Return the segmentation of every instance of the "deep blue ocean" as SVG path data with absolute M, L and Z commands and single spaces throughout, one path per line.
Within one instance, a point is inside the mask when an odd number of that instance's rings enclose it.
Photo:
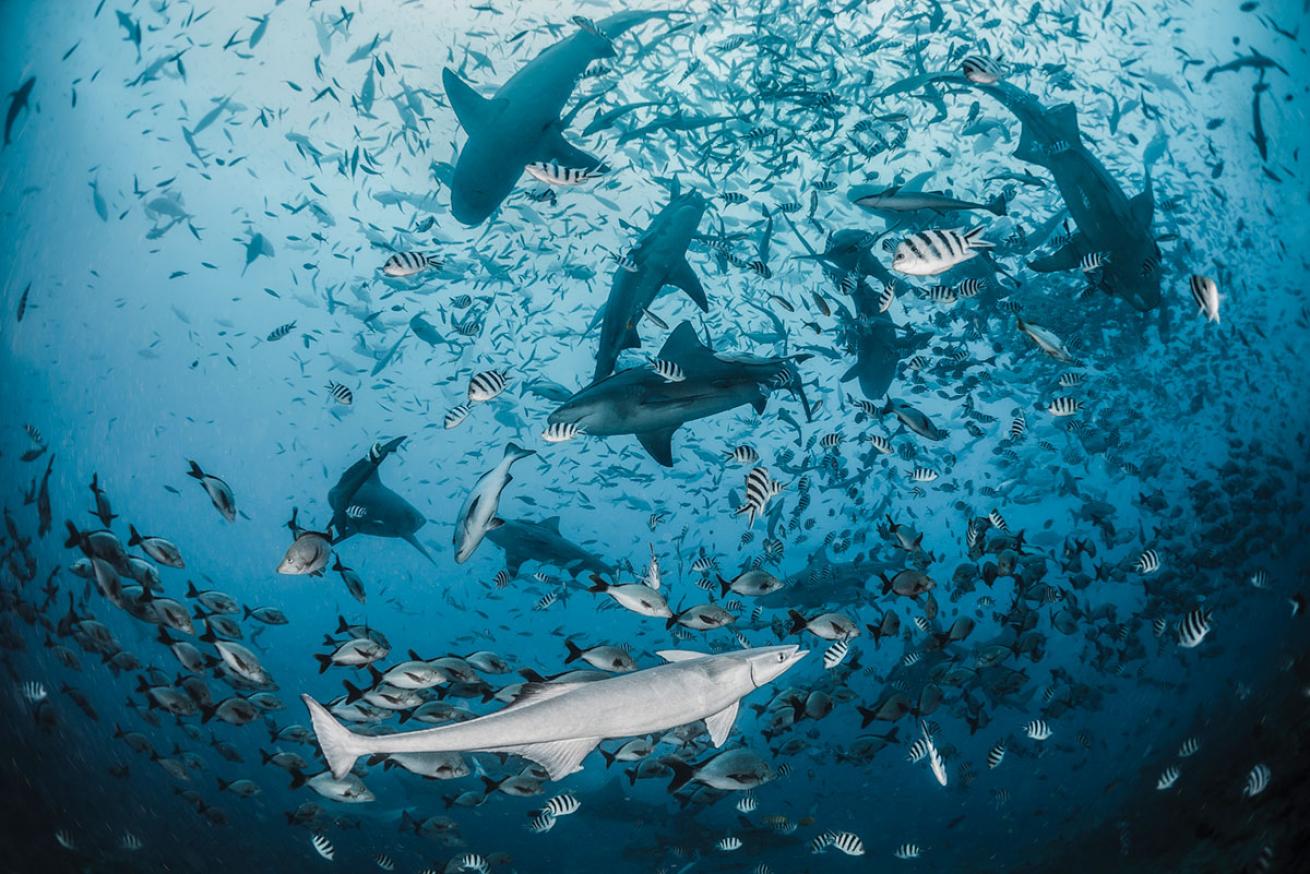
M 3 0 L 0 15 L 3 425 L 0 432 L 0 872 L 753 872 L 1310 872 L 1310 443 L 1308 0 L 1067 0 L 993 4 L 912 0 L 694 0 L 688 4 L 445 0 Z M 510 707 L 519 733 L 586 739 L 576 771 L 547 780 L 541 738 L 456 743 L 441 774 L 421 775 L 367 748 L 385 737 L 471 721 Z M 342 780 L 327 769 L 302 694 L 322 703 L 363 752 Z M 711 671 L 780 644 L 809 651 L 779 676 Z M 742 699 L 726 736 L 694 709 L 701 694 Z M 664 667 L 669 649 L 703 655 Z

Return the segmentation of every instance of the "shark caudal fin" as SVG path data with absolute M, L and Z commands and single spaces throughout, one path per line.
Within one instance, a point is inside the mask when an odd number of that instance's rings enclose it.
M 313 731 L 334 778 L 341 779 L 351 770 L 356 759 L 369 751 L 365 745 L 365 739 L 353 733 L 338 722 L 323 706 L 306 694 L 302 694 L 301 698 L 309 710 L 312 722 Z

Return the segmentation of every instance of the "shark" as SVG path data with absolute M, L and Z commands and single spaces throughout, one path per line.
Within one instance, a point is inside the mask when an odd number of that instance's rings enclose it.
M 486 538 L 505 552 L 505 568 L 511 576 L 516 576 L 525 562 L 534 561 L 559 568 L 576 578 L 579 573 L 587 572 L 613 576 L 614 569 L 597 556 L 562 536 L 560 532 L 560 516 L 553 516 L 538 522 L 526 520 L 505 520 L 502 525 L 487 532 Z
M 1013 154 L 1020 160 L 1049 170 L 1077 228 L 1070 241 L 1054 253 L 1028 261 L 1028 266 L 1036 272 L 1053 272 L 1077 269 L 1085 255 L 1100 253 L 1107 261 L 1100 270 L 1100 288 L 1144 312 L 1157 308 L 1161 301 L 1161 253 L 1152 231 L 1155 204 L 1150 173 L 1146 168 L 1144 191 L 1130 198 L 1101 161 L 1083 144 L 1076 107 L 1070 102 L 1047 107 L 1034 96 L 1005 81 L 992 84 L 972 83 L 961 74 L 949 74 L 955 82 L 987 94 L 1015 115 L 1021 125 L 1020 140 Z
M 612 40 L 626 31 L 653 18 L 668 17 L 669 12 L 625 11 L 606 17 L 550 46 L 522 67 L 489 98 L 481 95 L 448 66 L 441 75 L 446 95 L 467 138 L 457 157 L 450 182 L 452 215 L 465 226 L 478 226 L 488 219 L 511 192 L 529 163 L 545 162 L 578 171 L 603 172 L 604 162 L 564 140 L 561 113 L 583 73 L 594 61 L 616 56 Z
M 731 731 L 742 699 L 787 671 L 808 653 L 794 645 L 749 648 L 720 656 L 682 650 L 658 651 L 665 664 L 590 682 L 526 683 L 514 702 L 502 710 L 457 724 L 382 736 L 363 735 L 350 731 L 307 693 L 300 696 L 310 712 L 314 733 L 333 777 L 343 779 L 361 755 L 443 752 L 485 752 L 519 755 L 541 765 L 553 781 L 582 769 L 582 761 L 602 740 L 651 734 L 704 719 L 714 747 L 721 747 Z
M 745 354 L 720 355 L 701 342 L 690 322 L 683 321 L 672 331 L 657 358 L 679 366 L 685 378 L 670 383 L 649 367 L 636 367 L 619 371 L 580 390 L 549 415 L 549 424 L 577 424 L 589 436 L 632 434 L 660 465 L 672 467 L 672 434 L 684 424 L 749 404 L 762 414 L 771 388 L 787 386 L 801 401 L 808 421 L 812 414 L 795 364 L 811 357 L 808 353 L 775 358 Z
M 707 298 L 701 283 L 686 259 L 686 251 L 708 206 L 705 199 L 695 190 L 681 195 L 675 190 L 666 206 L 658 213 L 627 255 L 627 261 L 616 269 L 609 296 L 604 311 L 593 383 L 612 373 L 621 350 L 642 346 L 636 325 L 666 284 L 685 291 L 703 312 L 708 310 Z
M 356 534 L 403 539 L 431 562 L 436 563 L 416 537 L 416 533 L 426 522 L 426 518 L 412 505 L 382 483 L 378 475 L 378 467 L 387 456 L 396 451 L 407 437 L 401 436 L 386 442 L 375 443 L 365 457 L 348 468 L 328 494 L 328 500 L 333 512 L 330 528 L 334 545 Z
M 846 562 L 832 561 L 821 548 L 808 559 L 805 566 L 787 577 L 782 588 L 756 599 L 761 604 L 772 609 L 789 608 L 811 610 L 827 606 L 865 603 L 875 590 L 867 584 L 872 580 L 877 583 L 879 573 L 894 573 L 897 568 L 891 563 L 861 559 Z

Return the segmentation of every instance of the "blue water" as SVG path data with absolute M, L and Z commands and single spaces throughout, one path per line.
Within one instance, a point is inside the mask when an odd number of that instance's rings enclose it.
M 401 872 L 438 871 L 474 852 L 495 871 L 1306 871 L 1306 652 L 1307 530 L 1307 232 L 1305 3 L 1062 3 L 980 11 L 964 3 L 698 3 L 619 33 L 564 106 L 592 97 L 563 135 L 609 170 L 576 186 L 547 186 L 525 174 L 489 220 L 467 228 L 451 214 L 453 167 L 467 141 L 440 75 L 449 66 L 486 98 L 554 42 L 582 39 L 618 7 L 527 2 L 125 3 L 4 4 L 0 59 L 12 141 L 0 153 L 5 420 L 0 445 L 6 514 L 0 630 L 5 672 L 1 869 L 19 871 L 375 870 L 381 853 Z M 739 792 L 670 795 L 666 777 L 630 781 L 597 754 L 532 798 L 493 793 L 476 809 L 442 801 L 485 788 L 479 774 L 443 782 L 360 762 L 371 803 L 331 802 L 261 759 L 260 750 L 296 751 L 319 773 L 316 745 L 272 742 L 267 725 L 309 724 L 300 694 L 328 702 L 367 673 L 314 661 L 341 618 L 386 634 L 396 660 L 486 651 L 546 677 L 569 669 L 565 643 L 625 645 L 641 669 L 670 647 L 717 653 L 786 641 L 811 650 L 799 666 L 746 698 L 729 745 L 748 745 L 774 769 L 742 815 Z M 560 402 L 532 389 L 550 379 L 567 395 L 592 382 L 601 305 L 671 188 L 709 201 L 686 255 L 709 308 L 666 286 L 618 367 L 644 367 L 684 319 L 719 353 L 793 356 L 810 415 L 791 387 L 767 387 L 764 413 L 745 405 L 679 427 L 665 468 L 628 433 L 547 443 L 541 433 Z M 126 545 L 129 525 L 177 544 L 186 569 L 159 568 L 164 595 L 194 609 L 187 582 L 286 613 L 286 626 L 235 616 L 282 704 L 245 727 L 149 709 L 137 677 L 169 685 L 186 674 L 157 634 L 75 574 L 64 521 L 94 531 L 93 473 L 113 506 L 111 529 Z M 1071 101 L 1082 137 L 1063 145 L 1096 157 L 1125 197 L 1154 193 L 1148 230 L 1122 240 L 1160 246 L 1154 263 L 1039 272 L 1027 264 L 1078 228 L 1045 163 L 1074 160 L 1056 144 L 1036 163 L 1015 158 L 1021 124 L 999 101 L 958 81 L 895 89 L 906 77 L 957 72 L 966 53 L 1000 58 L 1005 82 L 1048 107 Z M 622 610 L 563 569 L 530 561 L 502 588 L 503 551 L 488 539 L 460 565 L 451 543 L 461 503 L 512 440 L 538 453 L 516 465 L 498 511 L 505 520 L 560 518 L 560 532 L 632 583 L 656 553 L 672 608 L 737 599 L 731 628 L 692 632 Z M 378 476 L 426 519 L 416 536 L 431 562 L 403 540 L 357 534 L 336 544 L 335 557 L 361 575 L 367 600 L 355 600 L 330 564 L 321 577 L 278 574 L 293 508 L 310 531 L 332 519 L 327 490 L 378 441 L 408 437 Z M 896 242 L 921 230 L 978 227 L 996 248 L 938 277 L 901 276 L 886 315 L 875 307 Z M 851 204 L 851 189 L 878 191 L 918 179 L 918 187 L 984 203 L 1004 193 L 1007 216 L 976 210 L 886 218 Z M 924 729 L 914 712 L 861 729 L 861 713 L 898 692 L 915 704 L 930 684 L 944 696 L 924 717 L 945 760 L 946 787 L 905 754 Z M 788 610 L 849 615 L 859 630 L 841 667 L 824 670 L 825 639 L 790 633 Z M 969 551 L 969 524 L 994 512 L 1022 542 L 1019 576 L 978 577 L 998 549 Z M 140 664 L 124 670 L 81 648 L 61 624 L 71 595 Z M 755 564 L 788 581 L 783 593 L 758 600 L 696 585 L 702 552 L 729 578 Z M 785 486 L 751 528 L 738 513 L 749 468 L 724 457 L 745 443 Z M 841 230 L 871 233 L 864 274 L 801 257 Z M 1122 268 L 1137 281 L 1157 270 L 1160 302 L 1145 309 L 1091 286 Z M 509 374 L 509 389 L 446 429 L 474 374 L 494 368 Z M 859 336 L 879 324 L 869 355 L 891 383 L 867 397 L 848 375 Z M 946 433 L 930 441 L 854 401 L 912 403 Z M 227 523 L 187 472 L 189 459 L 230 484 L 240 514 Z M 875 570 L 927 571 L 935 603 L 885 593 Z M 438 255 L 442 266 L 406 280 L 382 276 L 387 257 L 407 250 Z M 582 806 L 542 835 L 528 832 L 529 813 L 568 791 Z M 621 137 L 677 108 L 687 117 L 725 116 L 705 128 Z M 1045 356 L 1016 326 L 1016 314 L 1060 337 L 1074 361 Z M 1193 274 L 1216 281 L 1220 319 L 1208 321 L 1188 291 Z M 184 765 L 183 781 L 114 735 L 117 726 Z M 810 851 L 826 832 L 858 834 L 864 855 Z M 1211 628 L 1197 647 L 1179 646 L 1177 625 L 1200 608 Z M 454 820 L 445 840 L 404 829 L 401 814 Z M 982 293 L 943 305 L 927 289 L 980 278 Z M 766 705 L 789 694 L 802 718 L 773 732 Z M 870 759 L 853 754 L 857 737 L 896 728 L 896 739 Z M 504 778 L 527 764 L 477 753 L 479 772 Z M 596 133 L 581 133 L 595 113 L 650 100 Z M 38 487 L 48 464 L 52 530 L 39 534 Z M 887 517 L 923 533 L 919 552 L 898 548 Z M 687 749 L 661 743 L 654 757 L 709 758 L 705 737 Z M 977 622 L 965 640 L 933 644 L 961 616 Z M 431 346 L 407 329 L 419 314 L 444 338 Z M 901 628 L 875 645 L 869 631 L 891 610 Z M 234 693 L 212 668 L 201 673 L 216 701 Z M 477 697 L 447 699 L 480 715 L 504 706 Z M 255 798 L 220 791 L 218 781 L 254 780 Z M 1047 412 L 1057 395 L 1082 401 L 1071 418 Z M 982 650 L 999 642 L 999 667 L 974 673 Z M 1258 764 L 1272 773 L 1263 792 L 1243 794 Z M 331 839 L 335 861 L 314 853 L 312 834 Z M 861 568 L 837 587 L 829 561 Z M 1054 729 L 1046 742 L 1024 734 L 1040 718 Z M 347 385 L 354 402 L 335 403 L 327 383 Z M 832 698 L 831 712 L 804 703 L 817 689 Z M 522 677 L 483 673 L 492 692 Z M 1162 565 L 1148 574 L 1134 566 L 1148 549 Z M 1004 739 L 1005 761 L 989 770 L 988 750 Z M 868 435 L 890 439 L 891 455 L 871 450 Z

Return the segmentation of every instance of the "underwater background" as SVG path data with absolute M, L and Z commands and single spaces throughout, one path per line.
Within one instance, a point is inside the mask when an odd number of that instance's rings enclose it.
M 1308 388 L 1307 4 L 1290 2 L 722 2 L 620 7 L 600 2 L 5 2 L 0 7 L 5 126 L 0 195 L 4 226 L 2 495 L 0 871 L 755 871 L 1308 871 Z M 747 747 L 768 770 L 736 790 L 692 782 L 670 793 L 671 758 L 701 765 L 717 752 L 697 731 L 669 733 L 640 761 L 592 756 L 561 781 L 524 780 L 521 798 L 490 786 L 531 766 L 519 758 L 471 752 L 462 776 L 435 780 L 360 758 L 368 802 L 333 801 L 305 781 L 324 770 L 300 694 L 325 702 L 378 684 L 366 669 L 326 662 L 342 643 L 381 636 L 390 648 L 375 665 L 459 655 L 474 673 L 421 696 L 480 716 L 504 707 L 524 670 L 548 679 L 583 666 L 569 647 L 615 646 L 647 669 L 669 648 L 713 652 L 798 642 L 810 655 L 744 700 L 727 748 Z M 516 462 L 488 537 L 461 563 L 453 543 L 469 492 L 513 442 L 536 453 Z M 639 367 L 658 428 L 568 412 Z M 364 499 L 333 503 L 328 492 L 362 459 L 415 518 L 380 521 Z M 545 52 L 582 54 L 548 86 L 496 102 L 504 83 Z M 602 583 L 655 583 L 679 622 L 633 612 L 595 589 Z M 282 573 L 306 530 L 335 541 L 320 573 Z M 270 678 L 259 686 L 232 675 L 215 643 L 240 638 Z M 678 241 L 656 215 L 693 192 L 705 199 Z M 185 568 L 129 545 L 129 526 L 177 545 Z M 432 727 L 409 710 L 373 710 L 373 731 Z M 752 567 L 785 585 L 761 596 L 726 586 Z M 108 561 L 89 533 L 106 527 L 138 562 Z M 195 469 L 230 486 L 236 515 L 225 518 Z M 539 828 L 545 802 L 568 792 L 581 806 Z M 632 279 L 654 277 L 649 300 L 620 313 Z M 680 329 L 719 355 L 707 360 L 665 342 Z M 951 262 L 935 273 L 894 270 L 925 253 Z M 621 386 L 598 405 L 608 414 L 639 393 Z M 815 634 L 835 612 L 856 634 Z M 202 654 L 185 666 L 160 631 Z M 928 759 L 906 760 L 924 737 L 936 746 Z M 975 227 L 991 248 L 959 243 Z

